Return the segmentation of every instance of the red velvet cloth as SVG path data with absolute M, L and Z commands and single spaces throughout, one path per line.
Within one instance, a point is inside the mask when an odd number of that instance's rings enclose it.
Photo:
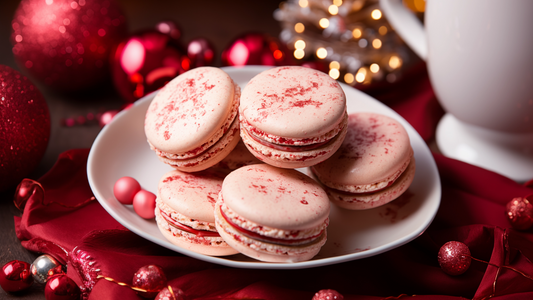
M 505 204 L 515 197 L 523 197 L 533 193 L 533 188 L 523 186 L 492 172 L 436 154 L 434 156 L 440 173 L 443 192 L 441 206 L 433 223 L 422 235 L 410 243 L 374 257 L 323 267 L 299 270 L 258 270 L 229 268 L 197 260 L 166 249 L 143 239 L 120 225 L 95 201 L 77 208 L 66 208 L 88 200 L 92 195 L 86 176 L 87 148 L 64 152 L 54 167 L 39 180 L 45 192 L 43 200 L 37 193 L 30 197 L 21 218 L 15 217 L 16 233 L 23 246 L 32 251 L 52 254 L 69 265 L 68 275 L 87 291 L 88 299 L 140 299 L 133 290 L 102 279 L 96 280 L 95 275 L 100 274 L 122 282 L 131 283 L 133 275 L 142 265 L 155 264 L 162 266 L 171 284 L 182 289 L 189 299 L 311 299 L 319 289 L 336 289 L 348 299 L 402 299 L 416 296 L 416 299 L 455 299 L 459 297 L 482 299 L 494 296 L 499 299 L 533 299 L 533 231 L 513 231 L 505 215 Z M 433 93 L 424 67 L 420 67 L 397 84 L 366 91 L 395 109 L 411 123 L 427 141 L 433 139 L 435 126 L 442 113 Z M 490 263 L 474 261 L 466 273 L 455 277 L 445 274 L 440 268 L 437 261 L 438 250 L 446 241 L 461 241 L 468 246 L 473 257 Z

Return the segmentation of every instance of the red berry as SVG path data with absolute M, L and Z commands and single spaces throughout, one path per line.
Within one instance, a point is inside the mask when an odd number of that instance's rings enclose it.
M 123 204 L 132 204 L 134 196 L 141 190 L 141 187 L 137 180 L 131 177 L 125 176 L 127 177 L 123 177 L 116 181 L 113 190 L 115 196 L 118 201 Z

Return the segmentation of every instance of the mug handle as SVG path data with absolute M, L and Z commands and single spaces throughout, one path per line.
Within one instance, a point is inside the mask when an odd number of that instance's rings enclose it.
M 421 58 L 425 61 L 427 60 L 428 52 L 427 40 L 424 28 L 422 24 L 417 17 L 398 0 L 380 0 L 380 6 L 389 22 L 410 48 Z

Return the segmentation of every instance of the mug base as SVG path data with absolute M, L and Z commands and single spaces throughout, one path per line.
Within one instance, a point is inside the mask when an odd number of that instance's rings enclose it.
M 440 151 L 446 156 L 478 166 L 498 173 L 520 183 L 533 179 L 533 133 L 513 133 L 497 131 L 468 124 L 461 121 L 448 113 L 441 120 L 437 126 L 436 137 L 437 145 Z

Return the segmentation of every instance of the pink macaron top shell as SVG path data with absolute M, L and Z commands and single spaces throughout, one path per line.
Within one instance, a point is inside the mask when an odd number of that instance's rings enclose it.
M 328 219 L 330 209 L 328 196 L 318 183 L 303 173 L 292 169 L 281 169 L 265 164 L 256 164 L 236 169 L 225 178 L 222 189 L 221 197 L 227 206 L 242 219 L 259 225 L 282 230 L 302 230 L 313 229 L 318 227 L 323 228 Z
M 346 97 L 339 83 L 326 74 L 322 72 L 308 68 L 295 66 L 288 66 L 269 69 L 257 75 L 251 79 L 242 92 L 240 104 L 241 125 L 251 133 L 265 140 L 275 143 L 289 145 L 301 145 L 326 141 L 330 139 L 342 129 L 341 123 L 346 109 Z
M 158 201 L 160 208 L 170 213 L 176 213 L 188 219 L 193 219 L 201 222 L 214 223 L 214 207 L 219 194 L 225 174 L 209 169 L 204 171 L 192 173 L 183 172 L 176 170 L 166 173 L 160 180 L 158 190 Z
M 226 73 L 219 68 L 209 67 L 199 67 L 182 74 L 175 78 L 162 88 L 154 98 L 149 107 L 145 119 L 145 133 L 150 144 L 158 150 L 172 154 L 185 154 L 200 147 L 207 148 L 222 136 L 224 128 L 228 129 L 238 110 L 238 98 L 237 94 L 240 89 Z
M 409 164 L 413 153 L 408 135 L 404 127 L 396 120 L 384 115 L 373 113 L 354 113 L 349 115 L 348 124 L 348 131 L 344 141 L 338 151 L 325 161 L 311 167 L 313 172 L 323 184 L 329 187 L 349 192 L 356 193 L 372 192 L 386 187 L 402 174 Z

